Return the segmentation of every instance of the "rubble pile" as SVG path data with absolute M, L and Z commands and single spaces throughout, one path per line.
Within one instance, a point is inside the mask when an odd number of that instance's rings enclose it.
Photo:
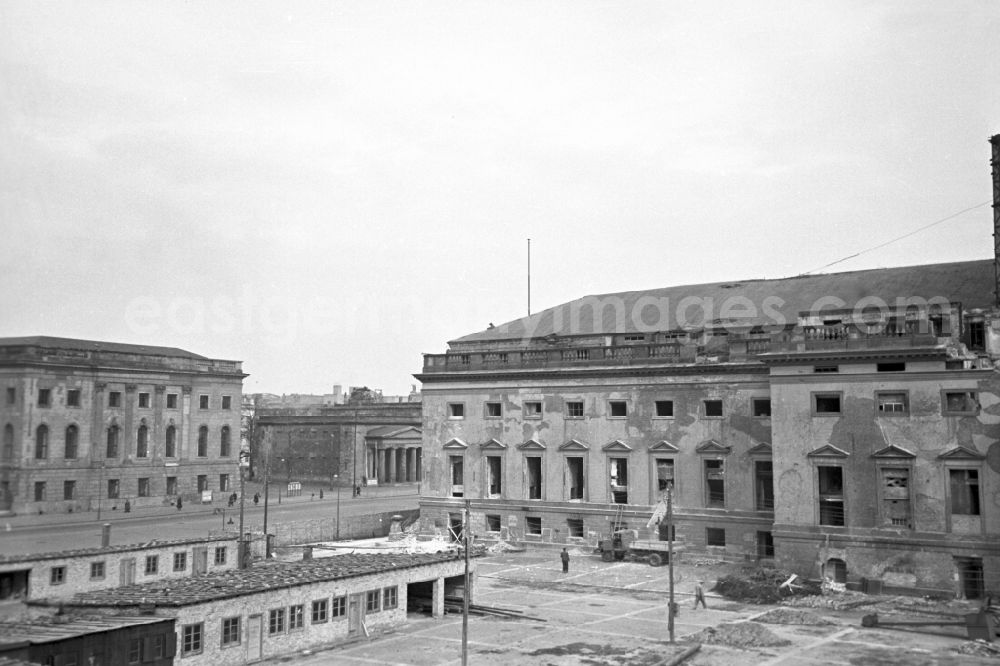
M 1000 659 L 1000 644 L 992 644 L 980 639 L 981 640 L 970 641 L 964 642 L 956 648 L 957 652 L 964 655 Z
M 791 608 L 776 608 L 755 619 L 758 622 L 769 624 L 803 625 L 816 626 L 834 624 L 830 620 L 821 617 L 809 611 Z
M 787 597 L 817 595 L 821 592 L 817 584 L 799 580 L 789 572 L 771 568 L 759 568 L 748 574 L 733 574 L 722 577 L 717 582 L 713 590 L 728 599 L 755 604 L 769 604 L 776 603 Z
M 867 595 L 859 592 L 846 591 L 841 593 L 807 596 L 797 596 L 785 598 L 782 603 L 790 607 L 820 608 L 832 610 L 849 610 L 877 603 L 879 598 Z
M 722 624 L 716 627 L 708 627 L 692 635 L 685 637 L 685 640 L 704 644 L 719 645 L 737 648 L 756 648 L 777 647 L 790 645 L 791 641 L 779 637 L 770 630 L 762 625 L 755 622 L 738 622 L 734 623 Z

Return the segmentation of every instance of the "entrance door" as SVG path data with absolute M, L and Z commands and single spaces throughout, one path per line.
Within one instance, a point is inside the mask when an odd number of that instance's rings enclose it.
M 120 561 L 120 585 L 124 586 L 133 584 L 135 580 L 135 571 L 136 563 L 135 558 L 126 558 L 121 560 Z
M 246 658 L 247 662 L 253 662 L 261 659 L 262 653 L 262 616 L 258 614 L 249 616 L 247 626 L 247 648 Z
M 193 552 L 192 575 L 196 576 L 205 574 L 207 571 L 208 549 L 204 546 L 193 548 Z
M 349 637 L 356 637 L 362 632 L 363 620 L 363 599 L 362 594 L 350 594 L 348 604 Z

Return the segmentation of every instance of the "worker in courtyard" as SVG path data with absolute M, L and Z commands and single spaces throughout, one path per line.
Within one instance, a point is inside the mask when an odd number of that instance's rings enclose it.
M 698 580 L 695 587 L 695 603 L 694 607 L 696 610 L 700 601 L 702 607 L 707 609 L 707 605 L 705 599 L 705 595 L 703 585 L 704 581 Z
M 569 573 L 569 566 L 570 556 L 565 546 L 560 553 L 560 557 L 562 564 L 562 573 Z

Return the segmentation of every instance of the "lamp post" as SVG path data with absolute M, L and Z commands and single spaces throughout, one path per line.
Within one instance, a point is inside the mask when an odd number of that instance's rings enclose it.
M 244 449 L 242 446 L 239 456 L 240 492 L 239 535 L 238 541 L 239 563 L 239 568 L 243 569 L 247 568 L 247 544 L 245 539 L 244 524 L 245 492 L 245 469 L 249 466 L 250 458 L 249 445 Z M 225 510 L 223 510 L 223 529 L 225 529 Z
M 340 536 L 340 485 L 338 481 L 338 475 L 334 473 L 334 481 L 337 486 L 337 497 L 336 520 L 336 539 L 339 540 Z
M 669 585 L 668 618 L 668 626 L 669 640 L 672 645 L 675 641 L 675 635 L 674 618 L 675 614 L 674 591 L 674 584 L 673 533 L 672 482 L 667 485 L 667 507 L 666 514 L 668 545 Z

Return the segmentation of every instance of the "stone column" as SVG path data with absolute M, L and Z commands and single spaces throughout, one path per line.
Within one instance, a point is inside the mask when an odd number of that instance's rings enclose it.
M 397 449 L 394 447 L 389 450 L 389 475 L 388 481 L 393 484 L 397 479 Z
M 441 577 L 433 581 L 432 590 L 432 617 L 439 618 L 444 616 L 445 582 L 445 578 Z
M 383 472 L 384 468 L 383 459 L 385 454 L 384 450 L 378 449 L 380 450 L 376 450 L 376 462 L 375 479 L 377 483 L 381 484 L 383 480 Z

